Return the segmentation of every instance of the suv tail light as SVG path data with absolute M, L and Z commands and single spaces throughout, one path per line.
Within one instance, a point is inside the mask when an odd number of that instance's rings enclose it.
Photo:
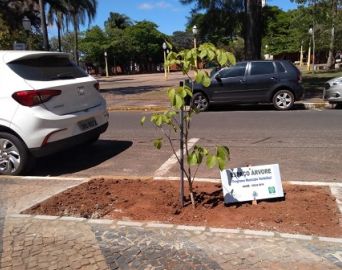
M 52 98 L 52 97 L 57 96 L 61 94 L 61 90 L 25 90 L 23 91 L 19 91 L 14 93 L 12 96 L 17 102 L 24 106 L 32 107 L 46 102 Z

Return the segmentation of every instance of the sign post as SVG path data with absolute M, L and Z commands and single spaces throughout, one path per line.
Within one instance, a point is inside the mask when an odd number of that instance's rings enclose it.
M 279 167 L 278 163 L 270 165 L 254 166 L 230 169 L 221 171 L 221 178 L 224 198 L 224 202 L 227 204 L 248 201 L 254 201 L 264 199 L 278 198 L 284 196 L 280 175 Z

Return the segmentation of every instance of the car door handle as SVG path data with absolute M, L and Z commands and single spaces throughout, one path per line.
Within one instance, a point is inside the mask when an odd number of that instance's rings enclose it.
M 242 84 L 246 83 L 246 80 L 245 79 L 241 79 L 240 82 Z
M 277 80 L 279 79 L 275 77 L 271 77 L 270 80 Z

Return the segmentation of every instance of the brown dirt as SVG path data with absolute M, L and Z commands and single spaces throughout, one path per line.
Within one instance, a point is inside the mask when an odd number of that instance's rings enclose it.
M 148 221 L 158 221 L 166 223 L 232 228 L 238 228 L 318 235 L 323 236 L 342 237 L 342 227 L 339 221 L 341 216 L 336 205 L 335 198 L 331 196 L 329 189 L 324 187 L 300 186 L 284 184 L 285 199 L 261 201 L 256 205 L 245 203 L 227 206 L 224 205 L 221 185 L 210 183 L 195 183 L 197 206 L 195 210 L 188 202 L 186 208 L 180 209 L 178 203 L 178 181 L 128 180 L 100 179 L 92 180 L 77 187 L 65 191 L 25 211 L 26 214 L 39 214 L 63 216 L 73 216 L 91 218 L 99 218 Z

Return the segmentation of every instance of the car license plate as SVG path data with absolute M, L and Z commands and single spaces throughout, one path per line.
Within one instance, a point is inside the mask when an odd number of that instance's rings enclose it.
M 90 129 L 97 126 L 97 122 L 96 122 L 95 118 L 91 118 L 78 122 L 78 124 L 79 126 L 82 131 L 89 129 Z

